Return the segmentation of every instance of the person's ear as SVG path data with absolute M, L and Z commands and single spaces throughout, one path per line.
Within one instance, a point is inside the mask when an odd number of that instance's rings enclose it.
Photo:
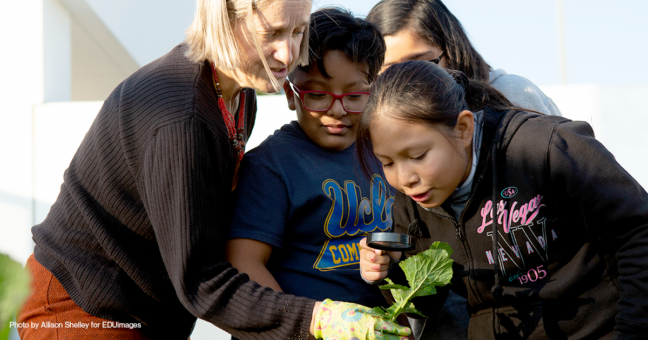
M 287 80 L 283 86 L 284 91 L 287 99 L 289 109 L 293 111 L 295 111 L 296 108 L 295 103 L 295 97 L 294 93 L 288 84 Z
M 464 148 L 470 147 L 475 127 L 474 124 L 474 116 L 472 112 L 467 110 L 464 110 L 458 114 L 457 118 L 457 122 L 454 128 L 457 137 L 460 138 Z

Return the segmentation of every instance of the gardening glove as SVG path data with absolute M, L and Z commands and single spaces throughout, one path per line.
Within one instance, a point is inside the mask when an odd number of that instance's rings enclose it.
M 377 317 L 366 314 L 364 312 L 371 309 L 357 304 L 335 301 L 326 298 L 321 305 L 315 317 L 314 332 L 315 337 L 319 339 L 336 340 L 395 340 L 406 339 L 411 332 L 409 328 L 401 326 L 396 323 Z

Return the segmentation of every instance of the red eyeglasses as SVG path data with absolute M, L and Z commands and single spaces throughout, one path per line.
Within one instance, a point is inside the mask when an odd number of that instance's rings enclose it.
M 332 106 L 335 100 L 340 100 L 345 111 L 351 113 L 362 113 L 368 101 L 370 93 L 366 92 L 354 92 L 338 95 L 323 91 L 300 91 L 290 80 L 286 79 L 290 87 L 300 100 L 304 108 L 310 111 L 319 112 L 324 112 L 329 110 Z

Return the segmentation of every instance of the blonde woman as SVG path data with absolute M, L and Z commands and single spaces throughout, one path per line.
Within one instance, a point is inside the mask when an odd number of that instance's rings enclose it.
M 221 254 L 230 218 L 231 192 L 236 184 L 236 174 L 256 113 L 255 89 L 273 93 L 282 86 L 288 72 L 298 64 L 308 60 L 306 50 L 311 0 L 198 0 L 195 20 L 188 32 L 186 41 L 161 58 L 140 69 L 119 85 L 107 99 L 66 171 L 60 194 L 45 220 L 32 229 L 35 248 L 26 265 L 33 275 L 33 293 L 18 316 L 18 321 L 31 326 L 20 329 L 20 339 L 188 339 L 197 318 L 202 318 L 242 339 L 306 339 L 310 333 L 322 338 L 333 331 L 324 321 L 333 321 L 355 319 L 348 328 L 365 332 L 363 338 L 374 338 L 380 321 L 362 313 L 362 306 L 326 301 L 322 303 L 273 291 L 259 286 L 224 262 Z M 406 330 L 394 327 L 392 332 L 406 334 Z

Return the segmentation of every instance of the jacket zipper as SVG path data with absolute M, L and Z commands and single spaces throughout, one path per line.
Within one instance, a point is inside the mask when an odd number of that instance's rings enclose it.
M 484 177 L 482 172 L 478 178 L 475 184 L 474 189 L 471 193 L 467 202 L 459 217 L 459 221 L 463 221 L 464 215 L 467 209 L 472 203 L 477 191 L 479 185 Z M 481 293 L 478 287 L 474 286 L 474 283 L 470 277 L 468 279 L 469 286 L 472 291 L 475 298 L 479 303 L 484 303 L 482 298 Z M 469 249 L 469 243 L 461 241 L 464 246 L 464 252 L 468 255 L 473 253 Z M 470 257 L 468 265 L 469 272 L 473 270 L 473 260 L 471 255 Z
M 456 239 L 462 241 L 462 243 L 465 239 L 464 235 L 462 234 L 459 222 L 456 220 L 447 216 L 439 214 L 435 212 L 436 215 L 453 223 L 455 227 L 456 233 Z
M 477 190 L 477 188 L 483 178 L 483 175 L 480 175 L 474 187 L 476 189 L 471 192 L 468 200 L 463 208 L 458 221 L 456 219 L 431 211 L 436 215 L 453 223 L 455 227 L 456 231 L 456 239 L 464 242 L 465 238 L 461 231 L 461 226 L 459 222 L 462 220 L 466 210 L 469 205 L 471 204 Z

